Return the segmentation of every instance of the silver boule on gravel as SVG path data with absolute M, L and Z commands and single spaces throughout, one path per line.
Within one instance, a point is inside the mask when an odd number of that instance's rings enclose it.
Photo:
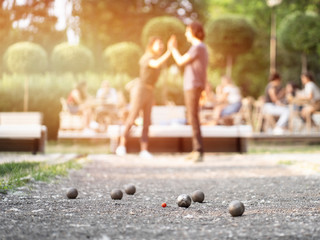
M 121 190 L 117 189 L 114 189 L 112 190 L 110 195 L 113 200 L 121 200 L 123 196 L 123 192 Z
M 76 188 L 70 188 L 67 192 L 67 194 L 66 194 L 69 199 L 74 199 L 78 196 L 78 192 Z
M 197 190 L 193 192 L 191 196 L 191 197 L 193 201 L 193 202 L 197 202 L 202 203 L 204 200 L 205 196 L 203 192 L 199 190 Z
M 136 191 L 136 187 L 134 185 L 130 184 L 131 185 L 127 185 L 126 184 L 125 189 L 126 194 L 130 195 L 134 195 Z
M 230 214 L 234 217 L 242 216 L 243 212 L 244 214 L 245 208 L 245 207 L 243 203 L 237 200 L 232 201 L 229 205 L 229 208 L 228 209 Z
M 182 195 L 179 195 L 177 199 L 177 203 L 179 207 L 183 207 L 188 208 L 191 204 L 191 197 L 189 195 L 185 194 L 180 194 Z

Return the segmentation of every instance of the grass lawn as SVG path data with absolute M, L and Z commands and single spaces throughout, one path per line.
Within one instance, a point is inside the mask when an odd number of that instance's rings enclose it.
M 48 181 L 52 179 L 57 176 L 65 176 L 68 174 L 68 170 L 73 169 L 80 169 L 82 166 L 79 159 L 75 159 L 65 163 L 59 164 L 49 164 L 45 162 L 27 162 L 29 161 L 22 162 L 18 162 L 6 163 L 0 164 L 0 193 L 5 193 L 9 190 L 14 190 L 19 187 L 26 185 L 29 181 Z
M 67 153 L 90 154 L 109 154 L 109 143 L 106 141 L 98 140 L 96 141 L 81 141 L 75 142 L 71 141 L 57 142 L 52 141 L 48 143 L 46 149 L 46 153 Z M 278 143 L 264 143 L 266 142 L 260 143 L 249 141 L 248 144 L 248 154 L 281 153 L 289 152 L 302 153 L 313 153 L 320 152 L 320 143 L 298 143 L 298 144 L 290 142 Z
M 55 141 L 49 141 L 46 147 L 46 153 L 68 153 L 89 154 L 108 154 L 109 152 L 109 146 L 107 141 L 98 140 L 96 141 L 76 141 L 78 142 L 70 141 L 57 142 Z
M 289 143 L 261 143 L 249 142 L 248 147 L 248 153 L 251 154 L 262 154 L 283 153 L 319 153 L 320 155 L 320 143 L 300 143 L 296 144 L 291 142 Z

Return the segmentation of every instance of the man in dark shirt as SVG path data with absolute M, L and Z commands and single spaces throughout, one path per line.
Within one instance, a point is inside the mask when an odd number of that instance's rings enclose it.
M 208 52 L 203 40 L 205 36 L 203 26 L 197 22 L 193 22 L 187 26 L 185 34 L 187 41 L 192 44 L 188 52 L 183 55 L 180 54 L 177 48 L 177 41 L 173 35 L 169 41 L 169 46 L 171 49 L 173 58 L 179 66 L 185 66 L 184 71 L 184 89 L 185 101 L 187 112 L 188 123 L 191 124 L 193 133 L 192 141 L 193 145 L 193 151 L 188 155 L 187 159 L 195 162 L 199 162 L 203 161 L 203 152 L 204 152 L 199 119 L 199 101 L 201 93 L 205 88 L 207 81 Z

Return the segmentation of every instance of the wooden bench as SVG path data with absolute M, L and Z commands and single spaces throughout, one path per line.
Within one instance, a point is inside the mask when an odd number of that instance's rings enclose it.
M 247 140 L 252 134 L 252 127 L 249 125 L 235 125 L 233 126 L 201 126 L 201 128 L 205 152 L 238 152 L 242 153 L 247 152 Z M 152 152 L 188 152 L 192 151 L 192 142 L 191 138 L 192 134 L 192 129 L 190 125 L 151 125 L 149 129 L 149 150 Z M 136 126 L 131 129 L 130 136 L 127 143 L 127 152 L 138 152 L 140 149 L 140 139 L 142 130 L 142 126 Z M 110 125 L 107 134 L 110 139 L 110 151 L 114 152 L 122 132 L 124 130 L 124 126 L 114 125 Z
M 42 114 L 39 112 L 0 112 L 0 151 L 31 151 L 34 155 L 38 152 L 44 153 L 47 136 L 47 130 L 46 126 L 42 125 Z

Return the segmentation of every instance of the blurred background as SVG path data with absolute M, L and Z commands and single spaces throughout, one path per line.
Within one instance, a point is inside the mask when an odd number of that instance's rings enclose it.
M 293 81 L 301 86 L 300 75 L 302 71 L 312 71 L 319 86 L 320 80 L 320 0 L 158 0 L 0 0 L 0 53 L 2 60 L 0 66 L 0 111 L 41 111 L 44 115 L 44 123 L 49 129 L 49 139 L 56 139 L 59 126 L 59 114 L 61 110 L 60 97 L 66 97 L 76 83 L 83 80 L 87 82 L 89 94 L 94 95 L 103 80 L 108 80 L 111 86 L 127 95 L 125 85 L 139 74 L 139 59 L 143 53 L 149 36 L 156 35 L 161 37 L 165 43 L 172 33 L 177 36 L 181 52 L 188 50 L 184 35 L 185 25 L 195 20 L 202 22 L 206 30 L 206 43 L 210 51 L 210 66 L 208 72 L 209 81 L 213 88 L 220 82 L 220 77 L 227 73 L 232 76 L 244 96 L 251 96 L 256 99 L 263 94 L 270 72 L 278 71 L 282 76 L 283 84 Z M 156 91 L 156 104 L 161 105 L 170 102 L 179 105 L 183 104 L 182 69 L 177 68 L 171 59 L 162 72 Z

